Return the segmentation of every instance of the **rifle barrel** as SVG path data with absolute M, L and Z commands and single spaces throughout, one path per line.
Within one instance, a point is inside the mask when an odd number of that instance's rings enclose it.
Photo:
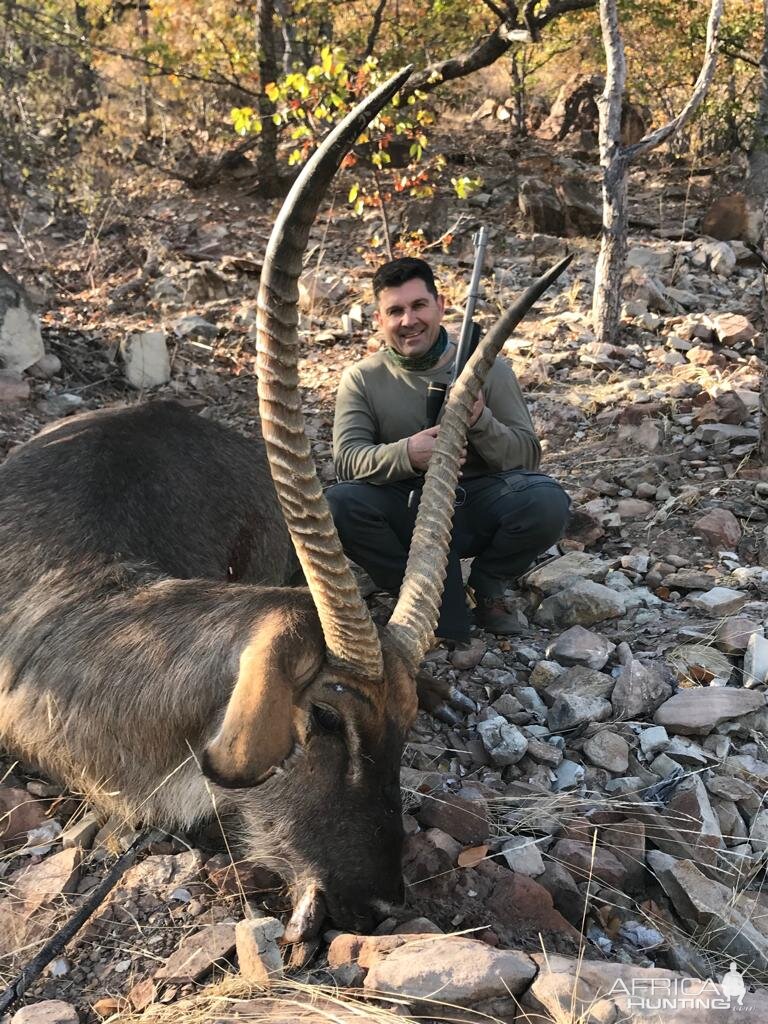
M 480 280 L 482 273 L 488 237 L 486 225 L 481 225 L 473 240 L 475 245 L 475 257 L 470 285 L 453 372 L 452 383 L 457 380 L 470 354 L 470 347 L 473 335 L 473 320 L 477 301 L 480 291 Z

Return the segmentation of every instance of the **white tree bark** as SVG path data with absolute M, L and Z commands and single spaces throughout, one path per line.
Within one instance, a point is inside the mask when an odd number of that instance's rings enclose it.
M 749 172 L 746 185 L 747 196 L 762 200 L 763 217 L 761 246 L 764 260 L 768 257 L 768 0 L 763 0 L 763 46 L 760 62 L 760 80 L 757 121 L 749 155 Z M 768 464 L 768 373 L 763 372 L 760 384 L 760 416 L 759 455 L 762 466 Z M 761 277 L 761 326 L 763 334 L 763 359 L 768 362 L 768 275 L 764 264 Z
M 592 312 L 593 323 L 598 341 L 610 344 L 616 343 L 620 317 L 621 291 L 627 244 L 627 173 L 630 163 L 674 135 L 693 115 L 705 97 L 714 73 L 717 53 L 717 35 L 725 0 L 712 0 L 709 15 L 704 57 L 702 67 L 690 98 L 676 117 L 632 146 L 622 147 L 620 137 L 622 101 L 626 82 L 626 66 L 617 10 L 617 0 L 598 0 L 604 50 L 606 54 L 606 82 L 604 92 L 598 100 L 600 163 L 603 170 L 603 221 L 601 247 L 597 263 Z

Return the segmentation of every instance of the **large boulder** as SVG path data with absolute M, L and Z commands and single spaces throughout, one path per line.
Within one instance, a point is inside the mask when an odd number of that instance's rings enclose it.
M 720 197 L 714 202 L 703 218 L 700 229 L 702 234 L 724 241 L 736 240 L 757 243 L 760 234 L 762 219 L 762 205 L 740 192 Z
M 533 232 L 563 237 L 566 230 L 565 210 L 553 186 L 538 181 L 532 178 L 528 178 L 521 181 L 518 197 L 519 208 L 525 219 L 528 229 Z
M 576 134 L 582 141 L 586 132 L 596 137 L 599 117 L 597 100 L 606 85 L 602 75 L 585 75 L 581 72 L 576 72 L 562 86 L 548 116 L 535 131 L 535 136 L 549 141 L 560 140 L 571 134 Z M 622 104 L 621 125 L 621 141 L 623 145 L 631 145 L 640 141 L 646 132 L 650 122 L 648 110 L 624 100 Z

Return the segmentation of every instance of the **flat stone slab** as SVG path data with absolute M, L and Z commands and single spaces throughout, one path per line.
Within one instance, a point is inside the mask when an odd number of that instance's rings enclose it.
M 155 980 L 173 981 L 186 984 L 200 980 L 218 963 L 226 962 L 236 948 L 236 924 L 221 923 L 204 927 L 187 938 L 162 967 L 155 972 Z
M 689 594 L 688 599 L 690 605 L 694 608 L 711 617 L 718 618 L 736 613 L 747 603 L 748 597 L 745 593 L 724 587 L 715 587 L 705 592 L 696 592 Z
M 597 582 L 604 580 L 609 570 L 609 565 L 593 555 L 577 551 L 572 551 L 531 571 L 524 579 L 525 586 L 536 590 L 545 595 L 549 595 L 561 589 L 569 580 L 577 577 Z
M 752 690 L 723 687 L 700 687 L 681 690 L 659 707 L 654 716 L 655 723 L 666 727 L 670 731 L 684 734 L 709 734 L 719 723 L 751 713 L 765 707 L 765 699 L 763 693 Z
M 731 888 L 709 878 L 700 871 L 692 860 L 678 860 L 671 856 L 652 850 L 648 855 L 648 862 L 679 914 L 693 926 L 705 927 L 707 943 L 735 958 L 743 958 L 755 968 L 762 970 L 768 969 L 768 935 L 758 894 L 746 891 L 735 897 Z
M 529 956 L 521 952 L 494 949 L 479 941 L 459 936 L 435 936 L 405 944 L 372 963 L 364 983 L 366 993 L 381 992 L 396 993 L 406 998 L 424 998 L 461 1006 L 471 1005 L 481 1000 L 520 994 L 536 975 L 536 968 Z

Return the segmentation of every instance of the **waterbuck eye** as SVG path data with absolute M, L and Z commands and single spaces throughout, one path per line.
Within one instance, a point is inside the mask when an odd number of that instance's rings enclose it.
M 313 704 L 311 709 L 313 722 L 324 732 L 330 734 L 338 734 L 343 732 L 344 725 L 342 717 L 337 711 L 326 705 Z

